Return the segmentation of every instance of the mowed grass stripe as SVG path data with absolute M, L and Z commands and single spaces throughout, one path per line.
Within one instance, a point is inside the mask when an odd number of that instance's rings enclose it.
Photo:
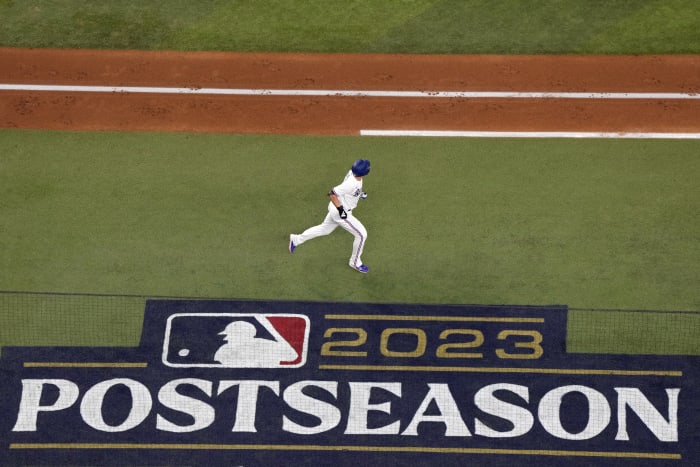
M 696 141 L 566 140 L 324 137 L 97 132 L 93 133 L 1 130 L 0 216 L 3 220 L 3 251 L 0 278 L 4 290 L 56 291 L 153 296 L 185 296 L 395 303 L 463 303 L 566 304 L 575 308 L 699 310 L 700 302 L 695 290 L 700 272 L 700 253 L 697 241 L 700 163 Z M 22 307 L 11 306 L 0 315 L 0 344 L 39 342 L 106 345 L 138 342 L 143 308 L 115 314 L 96 305 L 70 306 L 58 313 L 47 312 L 48 300 Z M 361 276 L 346 266 L 352 240 L 343 231 L 304 245 L 291 256 L 287 250 L 288 235 L 320 222 L 326 214 L 327 194 L 357 157 L 372 159 L 373 169 L 364 186 L 370 197 L 356 211 L 370 233 L 363 258 L 373 271 Z M 570 343 L 578 352 L 620 346 L 625 352 L 648 346 L 680 353 L 699 351 L 690 318 L 651 317 L 643 339 L 629 338 L 629 342 L 598 328 L 591 314 L 575 316 L 570 323 Z M 626 323 L 639 322 L 640 317 L 613 313 Z

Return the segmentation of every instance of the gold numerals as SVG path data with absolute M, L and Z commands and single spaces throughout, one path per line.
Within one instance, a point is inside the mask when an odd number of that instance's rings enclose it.
M 502 329 L 489 340 L 481 329 L 444 329 L 438 333 L 419 328 L 403 327 L 388 327 L 370 334 L 366 329 L 359 327 L 333 327 L 326 329 L 324 335 L 325 341 L 321 348 L 321 357 L 383 357 L 413 359 L 418 359 L 422 357 L 444 359 L 477 359 L 493 357 L 500 359 L 540 359 L 545 351 L 542 346 L 543 337 L 540 331 L 529 329 Z

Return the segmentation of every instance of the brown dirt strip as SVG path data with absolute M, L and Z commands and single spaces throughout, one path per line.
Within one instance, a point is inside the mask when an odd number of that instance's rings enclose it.
M 30 49 L 0 48 L 0 84 L 38 84 L 279 89 L 434 91 L 631 92 L 700 93 L 700 55 L 670 56 L 614 56 L 370 55 L 204 53 Z M 78 130 L 139 130 L 254 133 L 357 134 L 361 129 L 531 131 L 664 132 L 700 132 L 700 100 L 652 99 L 536 99 L 337 97 L 235 96 L 109 93 L 0 91 L 0 127 Z

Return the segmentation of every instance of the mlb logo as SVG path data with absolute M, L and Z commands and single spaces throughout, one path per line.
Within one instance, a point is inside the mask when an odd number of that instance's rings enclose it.
M 183 368 L 193 367 L 216 368 L 298 368 L 306 363 L 310 323 L 307 316 L 296 314 L 249 314 L 227 313 L 181 313 L 172 315 L 167 319 L 162 359 L 165 366 Z

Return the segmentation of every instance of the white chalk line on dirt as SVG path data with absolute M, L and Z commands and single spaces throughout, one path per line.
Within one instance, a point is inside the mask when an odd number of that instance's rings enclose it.
M 251 96 L 316 97 L 372 97 L 405 98 L 478 98 L 529 99 L 636 99 L 659 100 L 700 99 L 700 94 L 692 93 L 660 93 L 578 92 L 522 92 L 500 91 L 487 92 L 477 91 L 401 91 L 379 90 L 311 90 L 224 88 L 169 87 L 116 86 L 19 84 L 0 84 L 0 91 L 62 92 L 168 94 Z M 599 132 L 541 132 L 455 131 L 409 130 L 378 130 L 369 129 L 360 131 L 361 136 L 411 136 L 434 137 L 480 137 L 503 138 L 608 138 L 631 139 L 700 139 L 700 133 L 621 133 Z
M 692 93 L 601 92 L 529 92 L 507 91 L 413 91 L 379 90 L 336 90 L 225 88 L 170 87 L 118 86 L 65 85 L 25 84 L 0 84 L 0 91 L 64 92 L 109 93 L 185 94 L 194 95 L 264 96 L 303 97 L 377 97 L 400 98 L 466 98 L 517 99 L 640 99 L 655 100 L 700 100 L 700 94 Z
M 361 136 L 421 137 L 460 137 L 483 138 L 593 138 L 616 139 L 700 139 L 700 133 L 688 133 L 616 132 L 557 132 L 553 131 L 545 132 L 511 131 L 453 131 L 431 130 L 374 130 L 367 129 L 359 131 Z

